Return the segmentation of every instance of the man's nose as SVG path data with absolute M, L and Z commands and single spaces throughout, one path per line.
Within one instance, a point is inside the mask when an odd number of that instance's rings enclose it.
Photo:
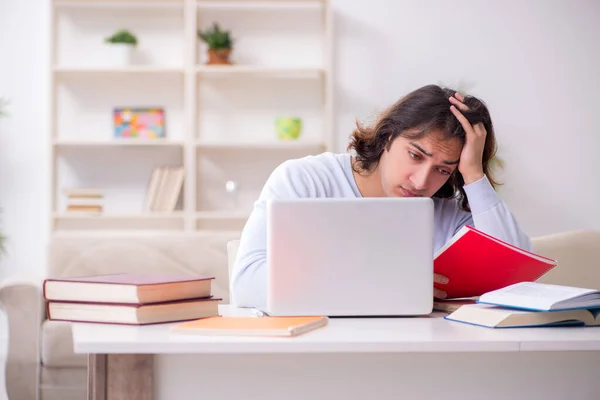
M 429 171 L 429 169 L 425 168 L 421 168 L 414 172 L 411 177 L 411 180 L 415 190 L 423 191 L 427 188 L 427 184 L 429 176 L 430 176 Z

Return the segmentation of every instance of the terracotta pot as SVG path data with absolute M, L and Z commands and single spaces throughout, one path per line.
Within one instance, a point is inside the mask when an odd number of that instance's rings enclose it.
M 211 65 L 218 64 L 231 64 L 229 57 L 231 53 L 231 49 L 224 48 L 222 49 L 208 49 L 208 59 L 207 64 Z

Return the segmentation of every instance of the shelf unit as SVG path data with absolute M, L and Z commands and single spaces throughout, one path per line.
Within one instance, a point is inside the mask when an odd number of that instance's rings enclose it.
M 333 149 L 332 47 L 333 20 L 328 0 L 226 0 L 205 1 L 183 0 L 75 0 L 65 1 L 53 0 L 51 10 L 51 111 L 50 115 L 51 205 L 52 230 L 241 230 L 271 170 L 286 160 Z M 120 107 L 164 107 L 166 114 L 166 137 L 157 139 L 113 138 L 112 109 Z M 179 166 L 185 168 L 185 178 L 177 209 L 169 212 L 146 211 L 144 205 L 152 170 L 158 166 Z M 231 31 L 234 41 L 233 65 L 207 65 L 204 58 L 206 50 L 196 33 L 214 22 Z M 64 188 L 100 188 L 104 193 L 104 212 L 79 214 L 65 212 Z M 134 61 L 124 66 L 111 64 L 104 38 L 121 28 L 130 29 L 139 39 Z M 277 116 L 301 117 L 303 125 L 300 138 L 288 141 L 277 140 L 274 122 Z M 224 190 L 227 181 L 236 182 L 239 190 L 235 200 Z

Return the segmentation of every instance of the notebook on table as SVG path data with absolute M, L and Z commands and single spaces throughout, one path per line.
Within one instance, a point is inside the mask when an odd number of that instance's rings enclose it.
M 297 336 L 316 329 L 326 326 L 328 322 L 328 318 L 324 316 L 288 316 L 266 317 L 241 317 L 219 316 L 215 317 L 202 319 L 195 321 L 191 321 L 176 325 L 172 329 L 174 332 L 216 336 L 282 336 L 286 337 Z

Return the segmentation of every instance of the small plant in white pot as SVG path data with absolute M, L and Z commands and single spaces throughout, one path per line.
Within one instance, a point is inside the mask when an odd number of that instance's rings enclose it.
M 109 48 L 109 62 L 114 66 L 126 66 L 131 64 L 133 51 L 137 47 L 138 41 L 136 36 L 126 29 L 121 29 L 110 36 L 105 38 L 105 42 Z

